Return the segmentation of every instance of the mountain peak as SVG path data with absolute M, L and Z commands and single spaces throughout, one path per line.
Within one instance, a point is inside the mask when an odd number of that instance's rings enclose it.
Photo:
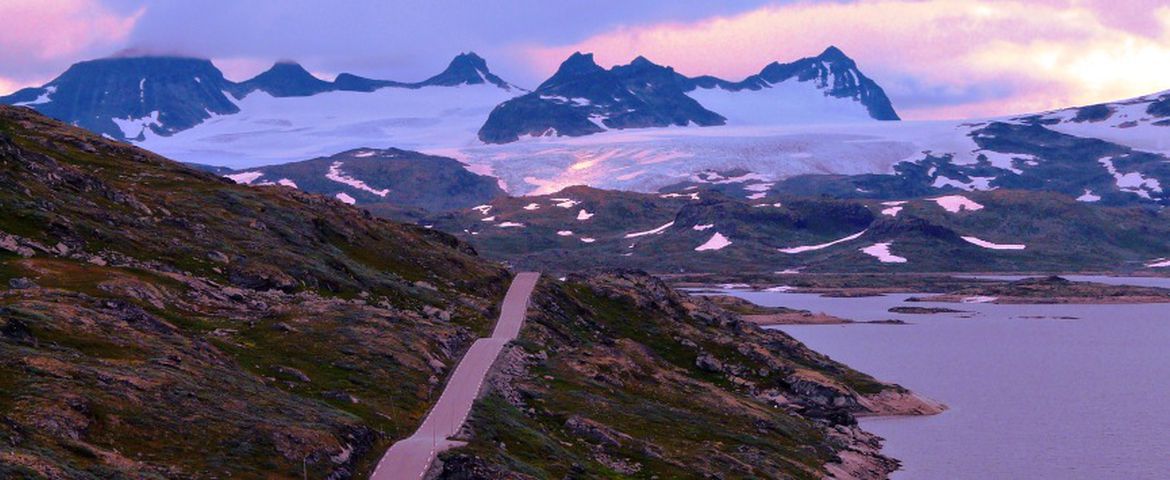
M 444 71 L 420 83 L 419 86 L 440 86 L 473 85 L 489 83 L 505 89 L 512 89 L 511 85 L 493 74 L 488 68 L 486 60 L 473 52 L 466 52 L 455 56 L 449 63 Z
M 262 90 L 275 97 L 284 97 L 307 96 L 331 90 L 331 84 L 314 76 L 297 62 L 289 60 L 281 60 L 276 62 L 269 69 L 253 78 L 242 83 L 246 90 Z
M 592 73 L 592 72 L 604 70 L 595 62 L 593 53 L 587 53 L 575 52 L 566 59 L 559 67 L 557 74 L 565 73 L 570 74 Z
M 485 58 L 484 59 L 472 51 L 461 53 L 452 59 L 449 65 L 460 65 L 464 64 L 476 67 L 485 70 L 487 69 Z
M 836 46 L 830 45 L 821 54 L 817 56 L 818 59 L 830 61 L 846 61 L 851 60 L 845 53 Z

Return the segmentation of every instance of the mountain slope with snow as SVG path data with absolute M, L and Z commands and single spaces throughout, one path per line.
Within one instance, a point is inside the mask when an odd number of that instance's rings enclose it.
M 47 115 L 116 139 L 140 139 L 148 132 L 157 135 L 167 135 L 190 128 L 215 115 L 229 115 L 239 112 L 238 107 L 232 102 L 231 94 L 241 91 L 237 85 L 225 79 L 220 71 L 208 60 L 174 57 L 137 57 L 133 58 L 108 58 L 77 63 L 55 79 L 40 87 L 23 89 L 11 95 L 0 98 L 0 104 L 27 106 Z
M 834 46 L 819 55 L 783 64 L 774 61 L 758 73 L 736 83 L 710 76 L 691 78 L 639 56 L 630 63 L 606 70 L 595 63 L 592 54 L 575 53 L 562 64 L 556 73 L 530 94 L 506 102 L 495 109 L 479 131 L 479 138 L 488 143 L 509 143 L 527 136 L 583 136 L 614 129 L 683 126 L 798 124 L 831 122 L 899 119 L 882 88 L 859 71 L 855 62 Z
M 295 62 L 281 61 L 255 77 L 240 83 L 229 81 L 209 60 L 183 57 L 145 57 L 109 58 L 78 63 L 42 87 L 25 89 L 0 98 L 0 104 L 27 106 L 58 119 L 119 139 L 134 140 L 189 162 L 209 164 L 224 161 L 224 157 L 210 153 L 203 158 L 192 158 L 200 152 L 231 152 L 232 145 L 223 145 L 224 137 L 196 134 L 196 145 L 185 145 L 190 139 L 148 142 L 159 137 L 170 137 L 236 115 L 231 133 L 242 136 L 257 134 L 270 138 L 272 127 L 286 127 L 277 143 L 297 143 L 315 135 L 303 129 L 348 122 L 350 135 L 362 136 L 362 140 L 331 150 L 316 150 L 313 155 L 323 155 L 369 144 L 383 133 L 373 121 L 392 127 L 433 127 L 450 136 L 465 130 L 440 124 L 450 117 L 461 119 L 469 115 L 464 109 L 474 112 L 476 126 L 493 106 L 523 92 L 489 71 L 485 61 L 473 52 L 457 55 L 444 71 L 425 80 L 411 83 L 370 79 L 343 72 L 332 82 L 319 79 Z M 283 162 L 311 156 L 302 151 L 264 154 L 263 144 L 255 150 L 237 149 L 238 156 L 259 159 L 269 158 Z M 211 128 L 215 135 L 226 133 L 225 129 Z M 476 94 L 454 92 L 461 89 L 475 90 Z M 368 95 L 367 101 L 356 100 L 355 95 Z M 327 137 L 328 132 L 316 132 L 316 136 Z M 301 118 L 282 118 L 287 114 Z M 296 125 L 302 118 L 308 123 Z
M 765 67 L 762 71 L 734 84 L 714 77 L 701 77 L 690 80 L 691 87 L 688 94 L 702 104 L 726 117 L 730 125 L 752 125 L 786 123 L 811 123 L 876 120 L 900 120 L 884 90 L 875 82 L 863 74 L 854 61 L 837 48 L 831 46 L 819 55 L 783 64 L 775 62 Z
M 469 241 L 483 254 L 518 266 L 563 271 L 599 266 L 647 269 L 658 272 L 772 273 L 784 270 L 847 272 L 870 271 L 928 272 L 943 271 L 1115 271 L 1144 269 L 1170 254 L 1170 218 L 1165 210 L 1155 213 L 1142 206 L 1117 207 L 1081 202 L 1057 193 L 1018 191 L 974 192 L 895 201 L 798 197 L 769 191 L 765 198 L 750 200 L 731 198 L 709 188 L 691 188 L 688 195 L 635 193 L 574 187 L 547 195 L 502 198 L 471 209 L 428 217 L 425 222 Z M 593 213 L 586 221 L 574 216 L 579 210 Z
M 219 173 L 238 183 L 252 185 L 281 185 L 340 199 L 346 203 L 359 205 L 377 213 L 395 213 L 394 208 L 415 208 L 430 211 L 441 211 L 467 208 L 490 201 L 505 194 L 493 177 L 477 175 L 466 170 L 463 165 L 453 159 L 397 149 L 367 149 L 352 150 L 325 157 L 278 165 Z

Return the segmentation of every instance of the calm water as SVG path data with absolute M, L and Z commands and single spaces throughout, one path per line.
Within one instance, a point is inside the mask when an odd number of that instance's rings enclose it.
M 728 292 L 760 304 L 814 310 L 857 320 L 904 319 L 913 325 L 861 325 L 785 326 L 781 328 L 814 349 L 886 381 L 895 382 L 948 405 L 949 411 L 934 417 L 863 419 L 863 427 L 886 438 L 885 453 L 904 461 L 895 479 L 1170 479 L 1170 305 L 1072 305 L 912 304 L 920 306 L 944 306 L 971 312 L 966 314 L 900 315 L 886 312 L 910 295 L 844 299 L 797 293 Z

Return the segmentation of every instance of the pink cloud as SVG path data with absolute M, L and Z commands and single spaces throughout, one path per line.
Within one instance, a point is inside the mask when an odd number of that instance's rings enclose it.
M 0 37 L 0 51 L 7 57 L 18 55 L 32 56 L 41 59 L 53 59 L 72 55 L 98 44 L 115 44 L 125 39 L 141 14 L 142 9 L 128 16 L 119 16 L 93 0 L 6 0 L 0 3 L 0 18 L 20 20 L 3 22 L 4 35 Z
M 144 11 L 140 9 L 129 14 L 118 14 L 101 5 L 98 0 L 0 0 L 0 64 L 4 65 L 4 79 L 0 79 L 0 94 L 26 86 L 43 84 L 79 58 L 107 55 L 122 45 Z
M 1159 6 L 1142 11 L 1143 15 L 1119 13 L 1105 14 L 1111 4 L 1084 0 L 970 2 L 962 0 L 866 0 L 849 3 L 801 3 L 761 8 L 747 13 L 689 23 L 671 23 L 626 27 L 606 32 L 569 46 L 525 48 L 533 67 L 549 72 L 572 51 L 593 51 L 602 64 L 624 63 L 640 54 L 689 74 L 714 74 L 735 79 L 754 73 L 767 63 L 814 55 L 829 45 L 837 45 L 859 62 L 860 68 L 886 87 L 897 107 L 910 118 L 959 117 L 1014 113 L 1135 96 L 1169 88 L 1170 59 L 1170 7 Z M 995 91 L 995 95 L 932 104 L 920 100 L 921 91 Z

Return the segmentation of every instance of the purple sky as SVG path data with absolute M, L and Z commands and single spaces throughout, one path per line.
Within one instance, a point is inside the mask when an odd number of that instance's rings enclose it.
M 340 2 L 298 0 L 270 1 L 3 0 L 0 9 L 0 92 L 46 82 L 76 61 L 127 51 L 209 57 L 232 79 L 241 80 L 279 59 L 294 59 L 325 78 L 344 72 L 405 81 L 422 79 L 439 71 L 454 54 L 473 50 L 485 57 L 498 76 L 530 88 L 542 81 L 572 50 L 594 51 L 602 65 L 627 62 L 639 53 L 691 75 L 712 74 L 738 79 L 774 60 L 786 61 L 820 52 L 830 43 L 839 46 L 886 89 L 899 111 L 909 118 L 945 118 L 1014 113 L 1135 96 L 1170 88 L 1170 5 L 1158 0 L 993 0 L 976 2 L 967 0 L 739 1 L 649 1 L 521 0 L 484 2 L 355 0 Z

